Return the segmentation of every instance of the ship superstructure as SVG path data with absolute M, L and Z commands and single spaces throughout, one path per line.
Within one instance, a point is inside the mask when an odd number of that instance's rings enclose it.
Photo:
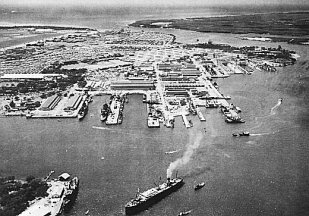
M 166 182 L 155 187 L 138 194 L 137 194 L 136 198 L 135 198 L 128 202 L 125 206 L 125 212 L 128 216 L 129 215 L 135 214 L 146 209 L 170 194 L 180 188 L 184 183 L 182 178 L 176 178 L 172 179 L 168 178 Z

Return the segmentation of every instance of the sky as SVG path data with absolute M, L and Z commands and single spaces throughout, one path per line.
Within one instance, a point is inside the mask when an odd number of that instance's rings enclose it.
M 256 5 L 275 4 L 286 4 L 305 5 L 309 5 L 309 0 L 0 0 L 2 4 L 27 5 L 56 5 L 60 6 L 71 5 L 82 5 L 80 6 L 87 5 L 129 5 L 127 6 L 136 5 L 175 5 L 173 6 L 182 5 L 194 5 L 192 6 L 199 5 L 237 5 L 252 4 Z

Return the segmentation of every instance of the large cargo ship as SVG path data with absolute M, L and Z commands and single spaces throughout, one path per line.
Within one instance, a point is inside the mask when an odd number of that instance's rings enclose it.
M 136 198 L 135 198 L 128 202 L 125 206 L 125 213 L 128 215 L 132 215 L 147 209 L 147 208 L 156 203 L 173 192 L 179 189 L 184 183 L 182 178 L 177 178 L 177 177 L 173 179 L 168 178 L 166 182 L 148 190 L 141 193 L 137 194 Z

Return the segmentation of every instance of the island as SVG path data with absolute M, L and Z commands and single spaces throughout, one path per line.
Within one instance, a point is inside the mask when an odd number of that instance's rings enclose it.
M 102 104 L 99 118 L 108 125 L 121 124 L 123 120 L 123 113 L 124 105 L 128 100 L 127 94 L 142 94 L 147 105 L 147 124 L 149 128 L 159 128 L 161 123 L 167 127 L 174 127 L 175 117 L 181 117 L 186 128 L 193 127 L 193 121 L 188 116 L 197 115 L 202 122 L 206 120 L 201 111 L 204 108 L 213 108 L 220 107 L 227 123 L 245 123 L 240 114 L 240 108 L 233 103 L 228 102 L 231 98 L 220 93 L 217 82 L 212 79 L 224 78 L 237 74 L 250 75 L 258 70 L 269 72 L 276 72 L 276 68 L 294 64 L 298 56 L 293 50 L 284 49 L 280 46 L 273 48 L 251 46 L 237 47 L 226 44 L 217 44 L 210 41 L 206 43 L 182 44 L 176 43 L 174 35 L 154 31 L 134 30 L 128 28 L 112 31 L 101 31 L 90 29 L 71 29 L 65 34 L 27 43 L 19 46 L 6 48 L 0 51 L 1 68 L 0 85 L 0 116 L 24 116 L 29 119 L 36 118 L 73 118 L 84 119 L 93 97 L 104 94 L 111 95 L 109 103 Z
M 308 44 L 309 38 L 309 12 L 292 12 L 288 13 L 275 13 L 261 14 L 239 15 L 215 17 L 201 17 L 195 18 L 175 19 L 143 20 L 137 21 L 129 25 L 136 27 L 151 28 L 170 28 L 195 31 L 200 32 L 230 33 L 235 34 L 249 34 L 268 35 L 266 36 L 256 36 L 250 37 L 246 36 L 242 39 L 282 42 L 286 42 L 294 44 Z

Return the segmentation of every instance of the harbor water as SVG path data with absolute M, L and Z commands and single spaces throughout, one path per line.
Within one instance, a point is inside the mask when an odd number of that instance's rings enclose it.
M 257 71 L 250 75 L 235 75 L 226 79 L 216 80 L 222 93 L 232 97 L 231 102 L 242 109 L 241 116 L 246 120 L 246 124 L 226 124 L 219 109 L 200 109 L 207 120 L 201 123 L 197 116 L 188 116 L 188 120 L 192 120 L 193 127 L 186 129 L 181 118 L 177 116 L 174 129 L 164 127 L 152 129 L 147 127 L 147 118 L 146 105 L 142 103 L 142 95 L 129 95 L 129 104 L 125 104 L 123 124 L 115 126 L 107 126 L 100 121 L 99 112 L 101 107 L 110 97 L 97 95 L 89 107 L 89 112 L 81 122 L 76 119 L 27 119 L 20 117 L 0 118 L 0 176 L 14 175 L 18 178 L 24 178 L 30 175 L 43 178 L 51 170 L 55 170 L 55 175 L 67 172 L 80 178 L 80 189 L 76 203 L 70 213 L 65 215 L 75 216 L 84 215 L 89 209 L 89 215 L 95 216 L 104 215 L 111 216 L 124 214 L 124 205 L 139 192 L 152 187 L 166 179 L 167 169 L 171 163 L 185 155 L 186 160 L 174 170 L 173 174 L 184 178 L 185 184 L 181 189 L 139 215 L 164 216 L 176 215 L 182 211 L 192 210 L 191 216 L 214 215 L 308 215 L 309 182 L 309 148 L 307 143 L 309 139 L 308 88 L 308 70 L 309 66 L 308 46 L 290 45 L 282 43 L 283 48 L 294 50 L 301 56 L 295 65 L 282 68 L 274 73 Z M 236 45 L 278 46 L 278 43 L 265 43 L 239 40 L 235 35 L 197 33 L 185 31 L 160 29 L 176 35 L 178 41 L 183 42 L 196 41 L 197 38 Z M 232 133 L 248 131 L 253 135 L 248 137 L 232 137 Z M 205 181 L 205 188 L 194 192 L 194 185 Z M 119 20 L 120 26 L 127 22 L 122 16 Z M 62 22 L 57 19 L 48 22 Z M 69 24 L 74 21 L 70 20 L 64 24 Z M 137 18 L 132 15 L 129 20 Z M 181 16 L 187 15 L 182 11 Z M 93 22 L 100 23 L 100 19 Z

